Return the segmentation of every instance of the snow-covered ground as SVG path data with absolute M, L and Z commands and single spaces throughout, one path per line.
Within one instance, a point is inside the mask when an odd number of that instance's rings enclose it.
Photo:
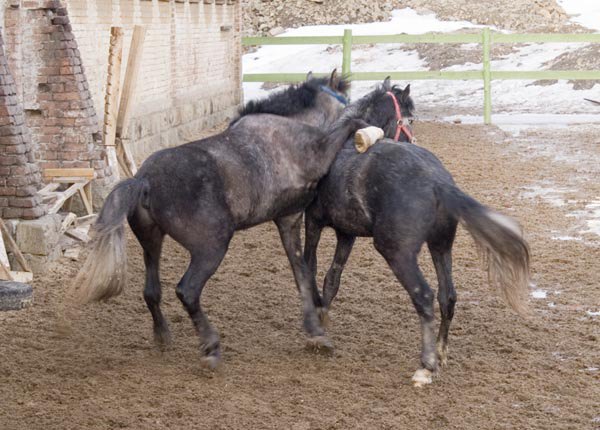
M 591 104 L 583 98 L 600 100 L 600 86 L 596 85 L 588 90 L 574 90 L 571 83 L 562 79 L 551 85 L 531 85 L 535 81 L 513 80 L 497 81 L 492 82 L 493 123 L 517 138 L 524 131 L 540 128 L 559 130 L 577 124 L 600 129 L 600 107 Z M 483 83 L 479 81 L 442 81 L 428 80 L 410 82 L 412 95 L 415 101 L 419 118 L 474 123 L 483 123 Z M 341 67 L 342 52 L 339 45 L 306 45 L 302 46 L 265 46 L 243 57 L 243 73 L 294 72 L 327 72 Z M 481 27 L 465 21 L 441 21 L 432 14 L 419 15 L 412 9 L 394 10 L 391 21 L 366 24 L 309 26 L 288 30 L 281 36 L 342 35 L 345 28 L 351 28 L 356 35 L 395 34 L 400 33 L 417 34 L 475 29 Z M 400 44 L 380 44 L 355 47 L 352 52 L 352 71 L 417 71 L 429 69 L 427 62 L 420 57 L 417 51 Z M 492 70 L 544 70 L 545 64 L 563 54 L 574 51 L 586 44 L 546 44 L 519 45 L 505 55 L 492 61 Z M 600 32 L 600 0 L 557 0 L 566 12 L 572 16 L 571 21 Z M 571 214 L 582 229 L 577 232 L 556 232 L 556 240 L 581 240 L 582 233 L 600 236 L 600 204 L 595 199 L 584 208 Z M 522 192 L 522 198 L 540 198 L 553 205 L 565 204 L 561 196 L 566 190 L 554 188 L 552 184 L 534 184 Z M 541 151 L 555 151 L 554 159 L 561 162 L 578 163 L 582 155 L 562 152 L 559 146 L 536 142 Z M 267 89 L 260 83 L 244 83 L 244 94 L 246 101 L 263 96 L 274 90 Z M 356 99 L 370 90 L 378 82 L 353 82 L 352 98 Z M 467 63 L 447 67 L 442 70 L 482 70 L 482 63 Z M 600 175 L 600 169 L 596 168 L 590 175 Z M 403 86 L 409 82 L 398 82 Z M 467 49 L 474 46 L 462 45 Z
M 530 85 L 534 81 L 514 80 L 493 81 L 492 88 L 495 123 L 502 124 L 509 117 L 524 113 L 533 113 L 537 115 L 536 122 L 543 121 L 540 115 L 564 114 L 588 116 L 574 119 L 580 122 L 600 122 L 599 115 L 589 116 L 593 106 L 583 98 L 599 99 L 597 87 L 587 90 L 574 91 L 572 84 L 562 80 L 552 85 Z M 243 73 L 330 71 L 341 66 L 341 47 L 337 45 L 305 45 L 301 46 L 265 46 L 243 57 Z M 355 35 L 442 32 L 472 29 L 481 27 L 465 21 L 440 21 L 432 14 L 419 15 L 412 9 L 394 10 L 391 21 L 365 24 L 309 26 L 288 30 L 281 36 L 342 35 L 345 28 L 351 28 Z M 441 107 L 449 116 L 470 114 L 470 122 L 482 122 L 483 86 L 482 81 L 440 81 L 428 80 L 410 82 L 413 93 L 423 117 L 427 118 L 427 112 L 437 112 L 434 107 Z M 426 62 L 420 58 L 416 50 L 403 49 L 401 44 L 379 44 L 368 46 L 356 46 L 352 53 L 352 70 L 357 72 L 364 71 L 419 71 L 428 70 Z M 542 70 L 545 64 L 562 54 L 576 50 L 586 44 L 545 43 L 519 46 L 502 58 L 492 61 L 492 70 Z M 560 2 L 569 13 L 575 14 L 574 21 L 593 28 L 600 27 L 600 3 L 596 0 L 583 1 L 575 0 L 564 0 Z M 245 100 L 263 96 L 269 92 L 261 83 L 244 83 Z M 353 82 L 352 97 L 357 98 L 367 92 L 376 83 L 372 82 Z M 467 63 L 444 68 L 445 71 L 481 70 L 482 63 Z M 399 82 L 403 85 L 409 82 Z

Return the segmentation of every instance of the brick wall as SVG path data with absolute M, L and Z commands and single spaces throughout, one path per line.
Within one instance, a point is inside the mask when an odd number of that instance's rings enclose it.
M 24 115 L 21 103 L 16 93 L 16 85 L 8 65 L 3 46 L 3 39 L 0 34 L 0 217 L 5 218 L 35 219 L 45 214 L 45 209 L 36 193 L 41 183 L 41 176 L 39 168 L 35 161 L 30 136 L 24 124 Z
M 41 168 L 57 168 L 94 167 L 96 172 L 96 183 L 101 185 L 109 182 L 111 172 L 106 163 L 98 120 L 94 108 L 77 42 L 73 33 L 67 11 L 62 2 L 55 0 L 28 0 L 15 3 L 5 11 L 6 32 L 10 54 L 9 62 L 17 77 L 17 91 L 23 104 L 27 126 L 31 133 L 35 150 L 35 157 Z
M 128 130 L 134 153 L 139 159 L 163 147 L 179 144 L 193 139 L 201 130 L 232 116 L 241 101 L 241 11 L 239 1 L 221 1 L 95 0 L 65 0 L 66 5 L 85 69 L 96 112 L 103 113 L 104 93 L 106 82 L 107 58 L 111 25 L 123 26 L 125 34 L 123 63 L 126 64 L 133 25 L 140 24 L 147 28 L 132 121 Z
M 233 116 L 241 101 L 241 7 L 238 0 L 0 0 L 0 35 L 5 36 L 4 69 L 12 71 L 12 77 L 3 78 L 2 85 L 10 79 L 10 89 L 4 88 L 0 118 L 3 134 L 0 157 L 0 207 L 4 217 L 34 218 L 43 215 L 44 209 L 34 191 L 41 186 L 40 167 L 94 167 L 98 178 L 95 189 L 101 198 L 112 181 L 111 171 L 106 164 L 100 133 L 102 120 L 111 24 L 121 26 L 126 31 L 123 57 L 125 66 L 133 25 L 142 24 L 147 30 L 132 118 L 127 132 L 135 157 L 140 159 L 161 148 L 192 140 L 204 129 Z

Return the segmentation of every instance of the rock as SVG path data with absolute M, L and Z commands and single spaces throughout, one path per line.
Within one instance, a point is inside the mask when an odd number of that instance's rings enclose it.
M 35 255 L 44 256 L 50 255 L 57 246 L 59 239 L 59 233 L 62 220 L 60 215 L 56 214 L 47 215 L 36 220 L 27 221 L 23 221 L 18 224 L 16 230 L 16 243 L 22 253 L 35 254 Z
M 279 26 L 278 27 L 272 28 L 269 32 L 270 35 L 272 36 L 276 36 L 283 33 L 285 30 L 283 27 Z

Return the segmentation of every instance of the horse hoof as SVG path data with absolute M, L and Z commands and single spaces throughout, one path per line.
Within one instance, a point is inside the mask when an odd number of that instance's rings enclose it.
M 210 356 L 205 356 L 201 357 L 201 366 L 209 370 L 214 370 L 218 367 L 220 362 L 220 358 L 218 356 L 212 355 L 208 355 Z
M 426 369 L 418 369 L 414 374 L 412 378 L 412 381 L 414 386 L 419 388 L 432 383 L 432 377 L 433 373 L 430 370 Z
M 328 309 L 324 307 L 319 307 L 321 308 L 317 308 L 318 317 L 322 327 L 327 328 L 330 326 L 330 318 L 328 313 Z
M 158 332 L 154 332 L 154 341 L 158 348 L 163 351 L 167 350 L 171 347 L 172 343 L 172 340 L 171 335 L 169 331 L 156 331 Z
M 307 342 L 307 347 L 315 351 L 315 352 L 332 353 L 334 349 L 333 343 L 325 336 L 315 336 L 309 338 Z

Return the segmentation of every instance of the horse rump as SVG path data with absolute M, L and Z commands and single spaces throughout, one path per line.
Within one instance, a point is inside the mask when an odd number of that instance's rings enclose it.
M 81 304 L 104 300 L 120 294 L 123 290 L 127 282 L 127 262 L 125 232 L 123 224 L 126 217 L 135 210 L 143 192 L 147 193 L 145 181 L 134 178 L 120 182 L 107 197 L 94 226 L 94 235 L 90 252 L 84 264 L 75 278 L 71 287 L 71 295 L 74 302 Z
M 480 251 L 486 267 L 490 284 L 498 287 L 509 306 L 519 314 L 524 316 L 528 314 L 527 298 L 530 279 L 530 257 L 528 243 L 524 240 L 522 231 L 517 221 L 512 218 L 497 212 L 481 204 L 453 185 L 441 184 L 436 187 L 436 192 L 444 207 L 450 214 L 459 220 L 473 238 Z

